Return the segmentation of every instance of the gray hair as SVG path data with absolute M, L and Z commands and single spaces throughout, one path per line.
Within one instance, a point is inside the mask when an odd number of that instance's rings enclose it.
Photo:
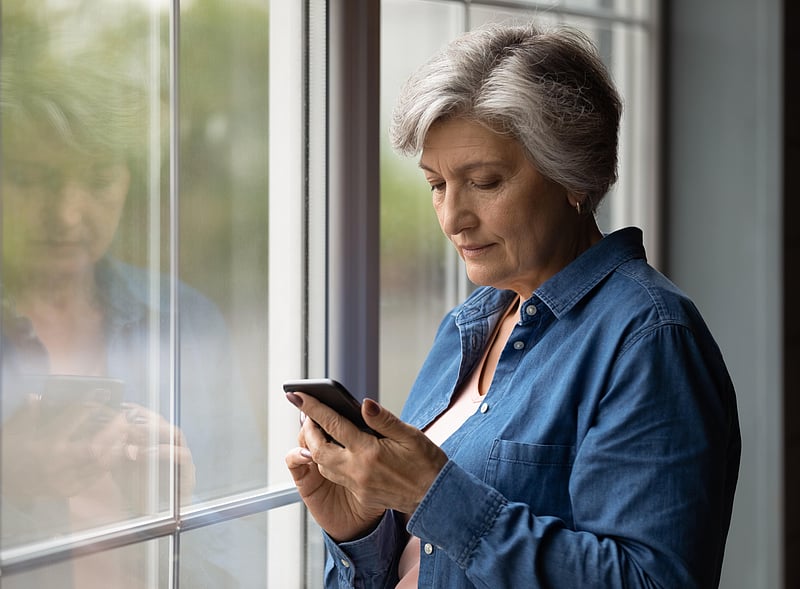
M 607 71 L 590 40 L 580 32 L 562 27 L 548 32 L 541 31 L 534 26 L 494 26 L 463 34 L 413 74 L 403 87 L 393 113 L 390 134 L 391 146 L 402 155 L 415 155 L 421 152 L 426 134 L 434 123 L 445 118 L 463 117 L 486 125 L 495 131 L 515 138 L 521 143 L 538 171 L 570 192 L 585 195 L 593 211 L 617 178 L 617 152 L 618 130 L 622 107 L 620 98 Z

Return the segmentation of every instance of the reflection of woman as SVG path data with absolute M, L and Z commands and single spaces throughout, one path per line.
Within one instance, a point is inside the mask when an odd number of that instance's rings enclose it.
M 3 545 L 8 546 L 124 520 L 159 508 L 158 502 L 148 501 L 148 480 L 170 474 L 170 451 L 173 440 L 180 465 L 183 497 L 193 494 L 194 464 L 183 435 L 159 414 L 160 404 L 149 402 L 144 388 L 137 398 L 122 391 L 123 399 L 97 398 L 97 392 L 112 386 L 111 377 L 123 387 L 136 386 L 128 371 L 121 371 L 111 347 L 122 342 L 117 305 L 123 303 L 113 294 L 122 275 L 132 276 L 106 256 L 118 229 L 132 179 L 127 156 L 133 146 L 120 141 L 123 128 L 82 119 L 76 105 L 93 108 L 97 116 L 120 105 L 107 102 L 115 87 L 112 79 L 78 75 L 32 80 L 38 70 L 19 72 L 13 54 L 4 56 L 3 143 L 2 203 L 3 207 L 2 281 L 3 287 L 3 450 L 2 457 Z M 95 565 L 74 567 L 75 583 L 85 586 L 115 579 L 114 572 Z M 135 104 L 136 95 L 130 95 L 129 109 Z M 43 92 L 48 84 L 54 92 Z
M 138 195 L 128 196 L 146 140 L 141 114 L 147 98 L 141 87 L 115 68 L 121 64 L 94 54 L 91 60 L 54 55 L 46 51 L 47 44 L 24 43 L 26 30 L 5 23 L 3 62 L 2 124 L 3 152 L 2 199 L 3 216 L 2 271 L 3 301 L 2 336 L 2 540 L 4 549 L 169 509 L 172 458 L 179 463 L 181 499 L 215 497 L 259 478 L 252 466 L 260 455 L 258 437 L 241 398 L 221 314 L 204 296 L 180 283 L 173 300 L 169 278 L 118 261 L 109 254 L 124 212 Z M 250 573 L 232 553 L 228 531 L 205 533 L 206 552 L 184 559 L 184 582 L 193 575 L 217 586 Z M 77 561 L 70 572 L 77 586 L 142 586 L 152 565 L 143 553 L 124 563 L 113 553 L 103 554 L 88 567 Z M 181 430 L 169 425 L 174 303 L 180 305 Z M 122 384 L 122 399 L 110 404 L 63 389 L 71 377 L 106 386 L 108 378 Z M 39 576 L 24 586 L 46 586 Z M 58 571 L 59 587 L 70 582 Z M 140 243 L 146 244 L 146 232 L 141 231 Z
M 362 405 L 366 422 L 386 437 L 378 439 L 361 432 L 303 393 L 288 395 L 309 417 L 287 462 L 306 505 L 325 531 L 330 556 L 326 572 L 327 587 L 698 587 L 717 586 L 737 474 L 740 444 L 734 392 L 719 351 L 700 316 L 686 296 L 645 263 L 640 231 L 632 227 L 603 236 L 592 213 L 615 179 L 620 102 L 605 70 L 582 35 L 563 30 L 543 34 L 530 27 L 499 27 L 462 36 L 415 74 L 404 89 L 394 116 L 393 144 L 405 153 L 419 153 L 441 227 L 464 260 L 470 280 L 482 286 L 445 317 L 403 411 L 404 424 L 371 400 Z M 345 447 L 329 443 L 313 422 L 318 423 Z

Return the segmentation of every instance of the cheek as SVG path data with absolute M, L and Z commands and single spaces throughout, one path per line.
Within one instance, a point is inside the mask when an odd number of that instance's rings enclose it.
M 441 205 L 434 202 L 433 207 L 436 218 L 440 228 L 444 232 L 444 216 L 443 218 L 444 211 Z
M 26 198 L 17 191 L 3 189 L 2 214 L 3 241 L 7 242 L 12 236 L 21 236 L 42 231 L 42 206 L 36 198 Z
M 120 202 L 108 203 L 93 210 L 91 214 L 91 223 L 96 243 L 96 248 L 104 250 L 110 243 L 113 239 L 117 231 L 122 214 L 124 202 Z

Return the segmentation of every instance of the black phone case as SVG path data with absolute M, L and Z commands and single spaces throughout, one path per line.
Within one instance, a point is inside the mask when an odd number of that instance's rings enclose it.
M 361 404 L 342 384 L 332 379 L 322 378 L 324 379 L 304 379 L 288 381 L 283 384 L 284 392 L 300 392 L 307 393 L 334 410 L 353 423 L 360 429 L 377 437 L 382 437 L 365 423 L 361 414 Z

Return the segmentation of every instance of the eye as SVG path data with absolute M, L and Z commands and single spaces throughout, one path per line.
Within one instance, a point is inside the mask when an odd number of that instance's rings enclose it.
M 499 186 L 500 182 L 499 180 L 491 180 L 493 181 L 484 182 L 474 181 L 472 184 L 476 189 L 481 190 L 491 190 L 495 189 Z
M 6 168 L 5 176 L 11 182 L 20 188 L 31 190 L 32 189 L 40 189 L 44 190 L 51 189 L 57 185 L 59 181 L 57 173 L 42 166 L 23 164 L 11 164 Z
M 116 179 L 115 175 L 109 171 L 96 171 L 90 175 L 85 180 L 87 187 L 94 191 L 101 191 L 107 189 L 113 185 Z
M 438 192 L 444 190 L 445 186 L 445 182 L 431 182 L 430 185 L 431 192 Z

